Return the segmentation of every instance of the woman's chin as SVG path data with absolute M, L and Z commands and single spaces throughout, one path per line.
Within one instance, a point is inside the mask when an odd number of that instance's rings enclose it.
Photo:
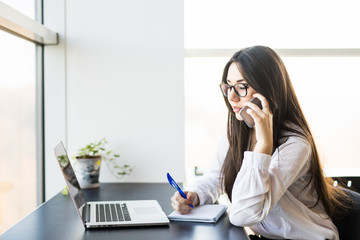
M 235 115 L 237 119 L 237 120 L 242 121 L 243 121 L 243 119 L 239 113 L 238 111 Z

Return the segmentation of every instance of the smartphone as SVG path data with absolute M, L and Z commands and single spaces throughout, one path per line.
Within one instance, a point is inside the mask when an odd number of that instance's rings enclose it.
M 240 112 L 239 114 L 243 119 L 245 123 L 249 128 L 253 128 L 255 124 L 254 119 L 248 114 L 246 110 L 250 108 L 247 106 L 245 106 Z M 255 104 L 261 109 L 262 109 L 261 101 L 257 98 L 253 98 L 249 101 Z

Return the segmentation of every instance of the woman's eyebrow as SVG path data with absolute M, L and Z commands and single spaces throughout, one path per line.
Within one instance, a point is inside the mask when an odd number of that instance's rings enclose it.
M 245 81 L 245 79 L 240 79 L 235 81 L 237 82 L 238 83 Z M 227 82 L 231 82 L 231 80 L 227 79 Z

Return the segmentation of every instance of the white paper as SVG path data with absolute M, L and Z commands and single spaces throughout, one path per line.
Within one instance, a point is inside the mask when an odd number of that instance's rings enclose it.
M 180 214 L 175 212 L 175 211 L 168 215 L 168 218 L 173 221 L 182 221 L 203 222 L 209 222 L 214 223 L 223 215 L 227 208 L 227 206 L 225 205 L 211 204 L 207 205 L 203 205 L 196 207 L 186 214 Z

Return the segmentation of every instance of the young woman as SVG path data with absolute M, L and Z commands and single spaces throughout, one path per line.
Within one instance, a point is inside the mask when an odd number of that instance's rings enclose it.
M 183 199 L 176 191 L 171 200 L 175 211 L 184 214 L 190 211 L 189 203 L 196 206 L 215 202 L 222 193 L 226 193 L 231 201 L 229 217 L 231 223 L 237 226 L 248 226 L 256 233 L 264 237 L 272 239 L 339 239 L 337 228 L 330 219 L 336 215 L 336 210 L 344 207 L 343 199 L 347 197 L 340 189 L 332 187 L 331 179 L 324 178 L 315 143 L 298 101 L 286 69 L 281 59 L 272 49 L 261 45 L 243 49 L 235 54 L 226 65 L 223 74 L 222 82 L 220 86 L 228 109 L 228 119 L 227 132 L 219 146 L 217 154 L 211 166 L 204 176 L 186 191 L 188 200 Z M 253 128 L 249 128 L 244 122 L 240 112 L 246 105 L 250 108 L 246 111 L 254 120 L 255 124 Z M 258 98 L 261 102 L 262 108 L 249 101 L 253 98 Z

